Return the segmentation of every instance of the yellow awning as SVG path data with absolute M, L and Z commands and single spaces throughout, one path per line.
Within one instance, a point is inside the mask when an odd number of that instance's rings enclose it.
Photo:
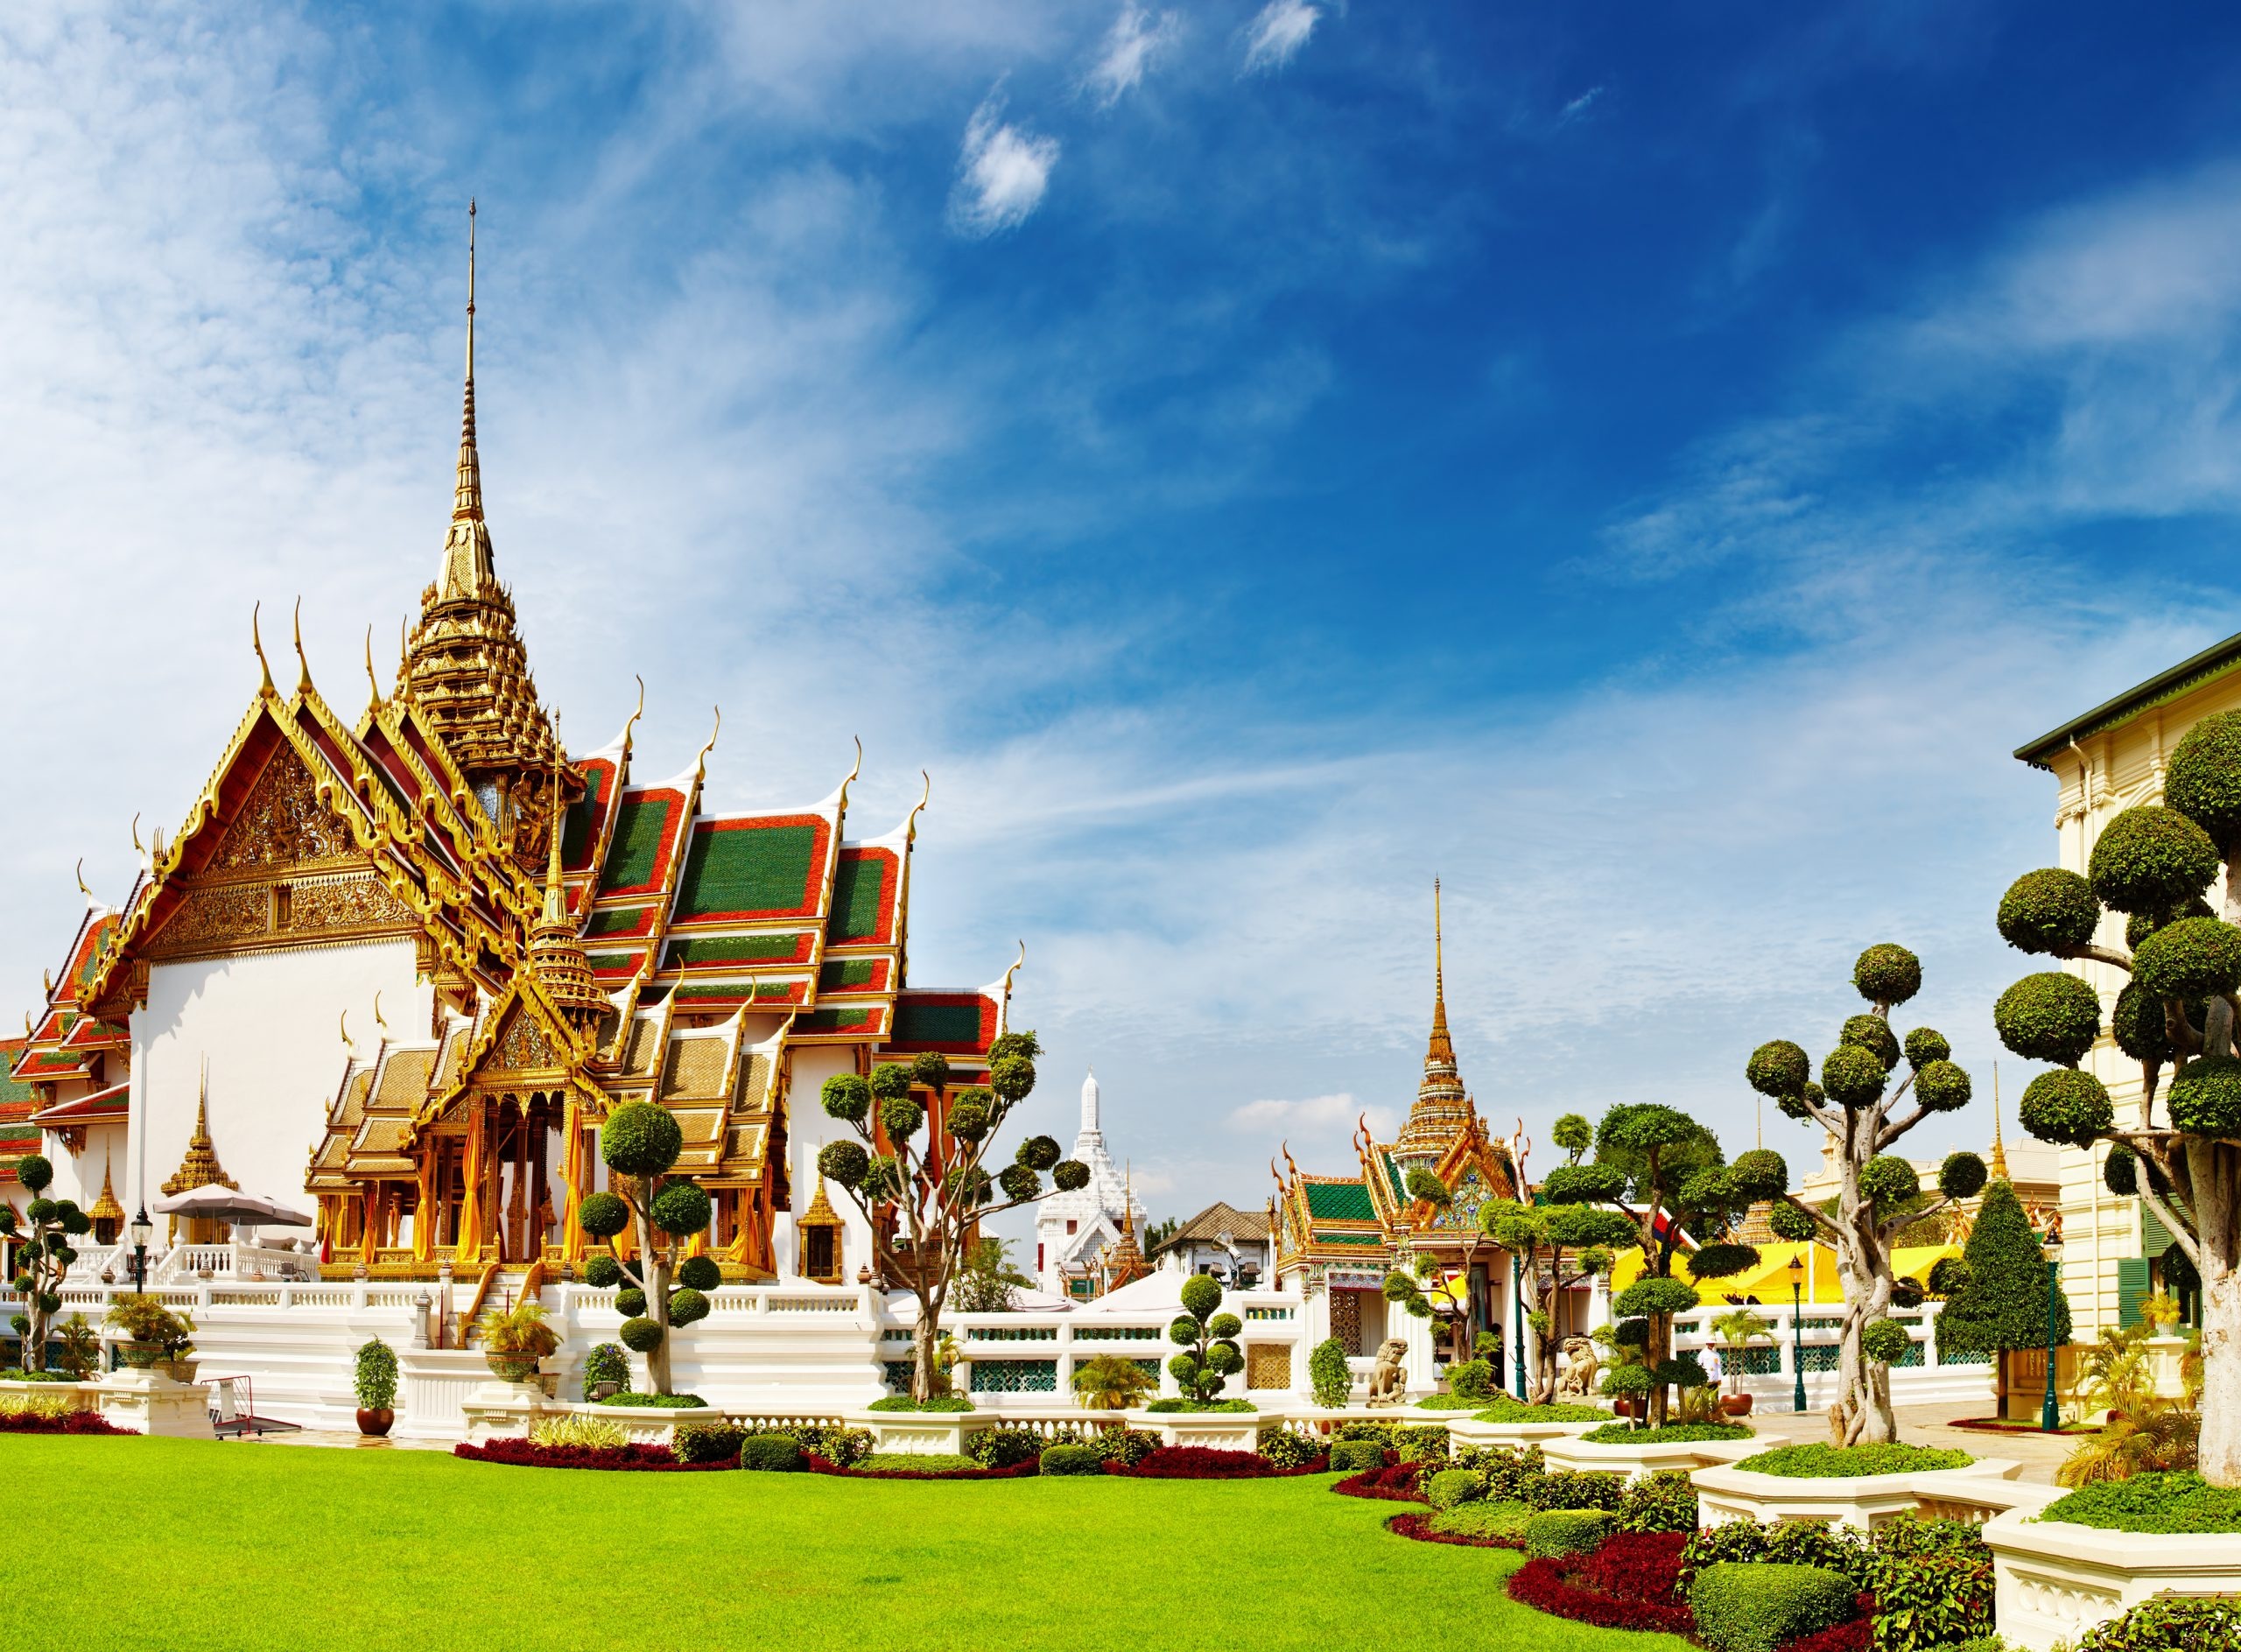
M 1672 1265 L 1675 1276 L 1697 1284 L 1709 1304 L 1724 1305 L 1727 1297 L 1758 1297 L 1762 1305 L 1777 1306 L 1791 1301 L 1790 1261 L 1796 1257 L 1802 1264 L 1798 1283 L 1804 1287 L 1802 1300 L 1817 1304 L 1842 1304 L 1842 1284 L 1834 1249 L 1818 1243 L 1774 1242 L 1760 1245 L 1760 1266 L 1725 1280 L 1697 1282 L 1689 1271 L 1686 1255 L 1676 1255 Z M 1930 1267 L 1941 1258 L 1960 1255 L 1959 1246 L 1903 1248 L 1893 1254 L 1895 1273 L 1924 1283 Z M 1637 1247 L 1617 1255 L 1612 1276 L 1612 1290 L 1621 1290 L 1639 1278 L 1644 1268 L 1644 1253 Z

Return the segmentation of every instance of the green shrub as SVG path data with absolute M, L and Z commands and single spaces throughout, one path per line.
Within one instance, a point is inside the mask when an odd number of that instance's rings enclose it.
M 1446 1461 L 1449 1457 L 1449 1431 L 1443 1424 L 1419 1425 L 1397 1425 L 1394 1430 L 1392 1445 L 1402 1463 Z
M 804 1454 L 820 1457 L 838 1467 L 847 1468 L 858 1465 L 870 1455 L 875 1439 L 871 1431 L 832 1425 L 801 1424 L 783 1430 L 794 1438 Z
M 595 1402 L 608 1406 L 680 1409 L 705 1408 L 707 1402 L 699 1396 L 692 1395 L 663 1395 L 631 1392 L 626 1389 Z
M 2043 972 L 2024 977 L 2007 988 L 1995 1003 L 1995 1028 L 2006 1046 L 2025 1058 L 2071 1067 L 2090 1050 L 2099 1031 L 2099 1001 L 2093 987 L 2077 977 L 2061 972 Z
M 1345 1405 L 1352 1381 L 1343 1341 L 1331 1337 L 1317 1346 L 1309 1360 L 1310 1379 L 1316 1403 L 1328 1409 L 1337 1409 Z
M 1690 1537 L 1681 1559 L 1680 1585 L 1684 1595 L 1697 1573 L 1717 1564 L 1809 1565 L 1844 1573 L 1854 1592 L 1877 1598 L 1872 1642 L 1878 1652 L 1925 1652 L 1991 1632 L 1995 1593 L 1992 1557 L 1978 1528 L 1963 1522 L 1927 1520 L 1908 1514 L 1865 1534 L 1794 1520 L 1762 1525 L 1745 1521 L 1704 1529 Z
M 1484 1500 L 1486 1484 L 1479 1474 L 1470 1469 L 1452 1468 L 1434 1473 L 1423 1485 L 1424 1494 L 1435 1508 L 1444 1509 L 1465 1502 Z
M 1506 1501 L 1480 1501 L 1457 1504 L 1433 1515 L 1430 1523 L 1434 1530 L 1459 1536 L 1499 1537 L 1515 1540 L 1522 1538 L 1527 1523 L 1535 1512 L 1521 1503 Z
M 1030 1429 L 1001 1426 L 983 1430 L 966 1438 L 965 1452 L 983 1468 L 1007 1468 L 1038 1458 L 1045 1445 L 1043 1438 Z
M 1265 1430 L 1257 1437 L 1256 1452 L 1274 1466 L 1282 1469 L 1297 1468 L 1324 1454 L 1325 1449 L 1321 1442 L 1286 1429 Z
M 739 1425 L 726 1422 L 680 1423 L 671 1431 L 671 1450 L 680 1462 L 702 1463 L 727 1460 L 739 1456 L 748 1431 Z
M 583 1375 L 583 1398 L 587 1402 L 594 1399 L 595 1388 L 612 1381 L 619 1392 L 629 1388 L 630 1378 L 627 1353 L 618 1343 L 602 1343 L 594 1346 L 587 1355 Z
M 1254 1402 L 1237 1397 L 1224 1400 L 1194 1401 L 1185 1397 L 1169 1397 L 1154 1401 L 1144 1408 L 1148 1414 L 1208 1413 L 1255 1413 L 1259 1408 Z
M 1161 1437 L 1155 1432 L 1128 1429 L 1124 1426 L 1105 1430 L 1092 1441 L 1106 1460 L 1120 1462 L 1124 1467 L 1135 1467 L 1161 1445 Z M 1263 1435 L 1262 1442 L 1265 1446 L 1269 1437 Z
M 1347 1441 L 1373 1441 L 1384 1449 L 1392 1449 L 1394 1445 L 1395 1424 L 1362 1420 L 1350 1420 L 1340 1424 L 1335 1438 Z
M 1716 1652 L 1773 1652 L 1785 1642 L 1848 1620 L 1856 1610 L 1854 1585 L 1843 1572 L 1815 1566 L 1761 1563 L 1715 1564 L 1697 1573 L 1690 1587 L 1689 1600 L 1701 1640 Z
M 797 1472 L 803 1466 L 800 1447 L 790 1435 L 780 1433 L 762 1433 L 748 1437 L 742 1443 L 740 1457 L 741 1467 L 745 1470 L 764 1472 Z
M 393 1408 L 397 1380 L 397 1364 L 395 1353 L 382 1339 L 375 1339 L 361 1346 L 355 1354 L 355 1385 L 357 1407 L 371 1411 Z
M 921 1403 L 909 1395 L 893 1395 L 874 1401 L 867 1409 L 875 1411 L 927 1412 L 952 1413 L 972 1411 L 975 1407 L 966 1395 L 951 1393 L 932 1395 Z
M 1102 1474 L 1106 1459 L 1096 1446 L 1086 1445 L 1061 1444 L 1049 1446 L 1039 1454 L 1039 1473 L 1051 1476 L 1077 1476 Z
M 1490 1500 L 1527 1501 L 1526 1490 L 1546 1479 L 1545 1459 L 1539 1447 L 1519 1447 L 1464 1448 L 1454 1454 L 1453 1466 L 1471 1468 L 1485 1480 Z
M 702 1292 L 716 1290 L 722 1283 L 720 1266 L 713 1258 L 706 1255 L 687 1257 L 680 1263 L 677 1276 L 678 1283 L 681 1287 Z
M 2160 1595 L 2137 1605 L 2121 1617 L 2095 1627 L 2078 1642 L 2077 1652 L 2207 1652 L 2208 1648 L 2241 1646 L 2241 1602 L 2231 1597 L 2187 1597 Z
M 1639 1445 L 1658 1443 L 1682 1443 L 1753 1438 L 1754 1430 L 1741 1424 L 1675 1423 L 1654 1428 L 1635 1429 L 1624 1421 L 1601 1426 L 1581 1437 L 1584 1442 Z
M 1421 1397 L 1413 1402 L 1414 1408 L 1437 1411 L 1477 1411 L 1487 1404 L 1486 1396 L 1473 1396 L 1448 1393 L 1436 1393 Z
M 660 1346 L 664 1337 L 661 1328 L 652 1318 L 641 1316 L 626 1318 L 618 1333 L 622 1344 L 633 1352 L 645 1354 Z
M 1474 1359 L 1451 1366 L 1446 1373 L 1450 1396 L 1483 1402 L 1493 1395 L 1496 1388 L 1495 1374 L 1492 1362 L 1485 1359 Z
M 1640 1476 L 1625 1487 L 1617 1514 L 1616 1529 L 1629 1533 L 1693 1532 L 1698 1529 L 1699 1513 L 1697 1499 L 1688 1471 L 1668 1470 Z
M 2111 1529 L 2149 1533 L 2241 1533 L 2241 1488 L 2211 1487 L 2197 1473 L 2182 1471 L 2142 1473 L 2125 1480 L 2098 1483 L 2078 1488 L 2045 1508 L 2040 1519 Z
M 1563 1423 L 1600 1421 L 1610 1416 L 1605 1409 L 1587 1404 L 1556 1402 L 1542 1405 L 1529 1404 L 1507 1395 L 1497 1395 L 1491 1405 L 1475 1414 L 1475 1421 L 1503 1423 L 1536 1422 Z
M 1348 1475 L 1384 1466 L 1384 1448 L 1375 1442 L 1364 1440 L 1342 1440 L 1333 1444 L 1329 1453 L 1329 1466 L 1333 1471 Z
M 1521 1500 L 1543 1510 L 1594 1508 L 1615 1515 L 1623 1502 L 1627 1478 L 1619 1473 L 1558 1471 L 1526 1480 L 1519 1489 Z
M 1785 1445 L 1742 1460 L 1735 1466 L 1753 1473 L 1790 1478 L 1848 1478 L 1961 1468 L 1975 1460 L 1967 1452 L 1895 1443 L 1838 1448 L 1823 1443 Z
M 1613 1516 L 1605 1509 L 1545 1509 L 1531 1515 L 1525 1522 L 1524 1536 L 1528 1554 L 1535 1558 L 1593 1554 L 1611 1532 Z

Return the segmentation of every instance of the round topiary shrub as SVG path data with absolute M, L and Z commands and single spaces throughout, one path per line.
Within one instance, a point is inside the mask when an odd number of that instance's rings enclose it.
M 579 1207 L 577 1221 L 585 1233 L 597 1239 L 611 1239 L 627 1227 L 630 1219 L 629 1207 L 621 1197 L 610 1192 L 600 1192 L 585 1196 Z
M 1740 1153 L 1728 1169 L 1736 1192 L 1743 1199 L 1754 1201 L 1776 1198 L 1788 1190 L 1789 1179 L 1785 1159 L 1774 1149 L 1757 1149 Z
M 2039 1075 L 2026 1089 L 2018 1114 L 2027 1133 L 2041 1140 L 2081 1147 L 2089 1146 L 2113 1121 L 2113 1106 L 2105 1086 L 2090 1073 L 2073 1069 L 2061 1069 Z
M 861 1188 L 870 1168 L 870 1156 L 860 1142 L 839 1139 L 825 1144 L 819 1151 L 817 1161 L 820 1173 L 832 1182 L 847 1188 Z
M 585 1280 L 587 1284 L 596 1289 L 614 1288 L 621 1284 L 626 1276 L 617 1259 L 611 1255 L 601 1254 L 590 1256 L 585 1263 Z
M 1879 1318 L 1869 1322 L 1862 1328 L 1860 1346 L 1865 1357 L 1886 1365 L 1896 1364 L 1905 1358 L 1912 1342 L 1903 1326 L 1888 1318 Z
M 1940 1194 L 1953 1199 L 1964 1200 L 1974 1197 L 1982 1191 L 1988 1178 L 1989 1171 L 1985 1162 L 1975 1153 L 1956 1151 L 1949 1155 L 1941 1166 L 1938 1179 Z
M 1702 1298 L 1694 1288 L 1679 1280 L 1648 1275 L 1618 1294 L 1612 1301 L 1612 1312 L 1627 1318 L 1684 1313 L 1700 1305 Z
M 671 1294 L 669 1304 L 670 1320 L 672 1325 L 680 1328 L 697 1322 L 707 1317 L 711 1308 L 709 1298 L 703 1292 L 688 1287 L 679 1289 Z
M 2125 913 L 2158 913 L 2174 910 L 2200 895 L 2216 875 L 2221 861 L 2216 847 L 2199 826 L 2173 807 L 2144 804 L 2121 812 L 2104 829 L 2090 856 L 2088 875 L 2092 891 L 2104 905 Z
M 618 1290 L 615 1300 L 615 1311 L 628 1318 L 635 1318 L 644 1315 L 648 1300 L 643 1290 L 635 1284 Z
M 764 1433 L 748 1437 L 742 1444 L 739 1453 L 741 1469 L 761 1472 L 797 1472 L 802 1467 L 802 1456 L 797 1442 L 790 1435 L 780 1433 Z
M 2163 786 L 2167 805 L 2196 823 L 2215 843 L 2230 844 L 2241 835 L 2241 712 L 2215 713 L 2195 723 L 2170 752 Z
M 2060 868 L 2046 868 L 2025 874 L 2013 883 L 1999 903 L 1997 922 L 2000 936 L 2021 952 L 2068 956 L 2090 943 L 2102 913 L 2088 881 L 2078 874 Z
M 1746 1079 L 1755 1091 L 1774 1097 L 1795 1096 L 1802 1091 L 1811 1077 L 1809 1057 L 1800 1045 L 1787 1040 L 1775 1040 L 1758 1047 L 1746 1065 Z
M 1760 1254 L 1757 1247 L 1746 1244 L 1716 1242 L 1704 1245 L 1689 1258 L 1690 1272 L 1698 1280 L 1713 1280 L 1729 1278 L 1757 1266 L 1760 1260 Z
M 659 1346 L 663 1339 L 662 1328 L 649 1318 L 640 1316 L 626 1319 L 618 1332 L 619 1339 L 629 1350 L 642 1354 L 648 1353 Z
M 1856 1044 L 1841 1044 L 1823 1060 L 1821 1086 L 1828 1099 L 1848 1109 L 1870 1107 L 1883 1094 L 1889 1072 L 1872 1052 Z
M 1426 1498 L 1435 1508 L 1443 1510 L 1461 1504 L 1481 1500 L 1486 1494 L 1485 1482 L 1478 1473 L 1470 1469 L 1457 1468 L 1440 1471 L 1431 1475 L 1423 1487 Z
M 2074 1066 L 2091 1046 L 2099 1031 L 2099 1002 L 2092 988 L 2080 978 L 2059 972 L 2044 972 L 2024 977 L 2004 992 L 1994 1007 L 1995 1027 L 2004 1044 L 2024 1058 Z
M 871 1087 L 866 1079 L 860 1074 L 846 1073 L 828 1078 L 820 1088 L 820 1103 L 827 1115 L 852 1124 L 860 1124 L 868 1114 L 872 1100 Z
M 677 1276 L 679 1286 L 703 1292 L 716 1290 L 721 1283 L 720 1265 L 712 1257 L 704 1255 L 687 1258 L 680 1264 Z
M 1899 1042 L 1885 1017 L 1869 1013 L 1848 1017 L 1840 1034 L 1840 1043 L 1859 1045 L 1876 1056 L 1886 1072 L 1897 1065 L 1901 1052 Z
M 1862 997 L 1879 1004 L 1898 1004 L 1911 999 L 1920 989 L 1921 976 L 1920 960 L 1911 951 L 1897 944 L 1885 943 L 1870 946 L 1862 953 L 1856 962 L 1853 981 Z
M 1038 1472 L 1043 1475 L 1058 1477 L 1103 1474 L 1105 1457 L 1097 1446 L 1081 1444 L 1061 1444 L 1046 1448 L 1040 1455 Z
M 2241 931 L 2215 917 L 2188 917 L 2162 926 L 2141 942 L 2132 960 L 2134 982 L 2151 997 L 2191 999 L 2230 992 L 2241 984 Z
M 1817 1224 L 1810 1214 L 1783 1200 L 1776 1200 L 1768 1211 L 1769 1226 L 1778 1239 L 1788 1243 L 1801 1243 L 1813 1240 L 1818 1233 Z
M 1857 1610 L 1857 1590 L 1845 1573 L 1827 1568 L 1765 1562 L 1715 1564 L 1697 1572 L 1688 1591 L 1699 1638 L 1716 1652 L 1772 1652 L 1787 1642 L 1851 1619 Z
M 650 1213 L 654 1225 L 668 1234 L 681 1236 L 706 1232 L 713 1219 L 713 1201 L 706 1191 L 691 1181 L 671 1181 L 655 1195 Z
M 1558 1558 L 1594 1554 L 1612 1531 L 1615 1516 L 1609 1511 L 1601 1509 L 1555 1509 L 1538 1512 L 1527 1520 L 1524 1534 L 1528 1555 L 1534 1558 Z
M 681 1128 L 675 1117 L 665 1108 L 648 1101 L 631 1100 L 614 1107 L 600 1128 L 600 1150 L 607 1164 L 615 1171 L 633 1175 L 659 1175 L 675 1163 L 683 1145 Z
M 2174 1053 L 2167 1035 L 2164 1003 L 2148 993 L 2135 981 L 2122 988 L 2111 1016 L 2111 1032 L 2119 1048 L 2132 1059 L 2143 1062 L 2167 1062 Z M 2189 1014 L 2200 1015 L 2201 1005 L 2188 1005 Z
M 1921 1191 L 1919 1176 L 1909 1159 L 1895 1154 L 1879 1155 L 1859 1170 L 1858 1192 L 1865 1197 L 1886 1208 L 1895 1206 L 1918 1197 Z
M 2167 1103 L 2172 1124 L 2187 1134 L 2225 1139 L 2241 1138 L 2241 1058 L 2196 1058 L 2185 1065 L 2172 1083 Z
M 1384 1447 L 1373 1440 L 1343 1440 L 1332 1444 L 1329 1454 L 1328 1461 L 1331 1471 L 1345 1474 L 1351 1474 L 1384 1467 Z
M 1965 1070 L 1948 1059 L 1940 1058 L 1916 1065 L 1914 1093 L 1921 1107 L 1934 1112 L 1952 1112 L 1967 1105 L 1972 1095 L 1972 1084 Z

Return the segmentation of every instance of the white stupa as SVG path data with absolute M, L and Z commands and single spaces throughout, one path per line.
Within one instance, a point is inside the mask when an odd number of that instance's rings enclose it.
M 1085 1186 L 1073 1192 L 1053 1192 L 1036 1206 L 1037 1275 L 1043 1290 L 1066 1294 L 1068 1277 L 1084 1278 L 1103 1249 L 1120 1240 L 1125 1213 L 1140 1245 L 1142 1241 L 1146 1212 L 1111 1155 L 1100 1126 L 1100 1093 L 1092 1072 L 1082 1086 L 1080 1128 L 1070 1156 L 1088 1167 L 1091 1177 Z

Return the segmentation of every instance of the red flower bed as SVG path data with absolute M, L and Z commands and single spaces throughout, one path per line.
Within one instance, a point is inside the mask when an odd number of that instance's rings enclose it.
M 1513 1549 L 1522 1548 L 1522 1538 L 1445 1532 L 1434 1529 L 1429 1516 L 1404 1513 L 1389 1518 L 1386 1523 L 1388 1529 L 1414 1541 L 1467 1546 Z
M 1577 1581 L 1590 1590 L 1618 1599 L 1662 1605 L 1676 1604 L 1681 1557 L 1691 1533 L 1661 1533 L 1654 1534 L 1616 1534 L 1582 1565 Z
M 819 1456 L 805 1453 L 802 1461 L 808 1472 L 838 1477 L 912 1480 L 1005 1480 L 1036 1476 L 1040 1463 L 1033 1458 L 1011 1466 L 994 1468 L 978 1467 L 937 1470 L 843 1468 Z
M 1375 1500 L 1420 1502 L 1423 1501 L 1417 1489 L 1419 1466 L 1412 1464 L 1365 1471 L 1336 1481 L 1331 1489 L 1342 1494 Z
M 0 1432 L 99 1436 L 137 1436 L 137 1431 L 115 1426 L 94 1411 L 74 1411 L 57 1416 L 46 1416 L 30 1412 L 0 1413 Z
M 599 1470 L 687 1472 L 737 1470 L 738 1465 L 733 1461 L 692 1464 L 678 1463 L 668 1446 L 634 1444 L 608 1448 L 541 1446 L 522 1438 L 495 1438 L 481 1447 L 462 1442 L 454 1446 L 454 1455 L 467 1459 L 514 1466 Z
M 1127 1477 L 1192 1480 L 1270 1478 L 1286 1474 L 1318 1472 L 1311 1468 L 1282 1472 L 1255 1452 L 1186 1447 L 1160 1447 L 1149 1452 L 1133 1469 L 1108 1461 L 1106 1473 Z
M 1694 1628 L 1693 1614 L 1675 1593 L 1683 1534 L 1617 1534 L 1609 1538 L 1597 1556 L 1530 1559 L 1507 1580 L 1509 1598 L 1535 1609 L 1598 1627 L 1687 1634 Z M 1628 1592 L 1605 1592 L 1605 1583 Z
M 1787 1642 L 1781 1652 L 1869 1652 L 1872 1641 L 1874 1596 L 1862 1593 L 1856 1600 L 1859 1615 L 1851 1620 Z

